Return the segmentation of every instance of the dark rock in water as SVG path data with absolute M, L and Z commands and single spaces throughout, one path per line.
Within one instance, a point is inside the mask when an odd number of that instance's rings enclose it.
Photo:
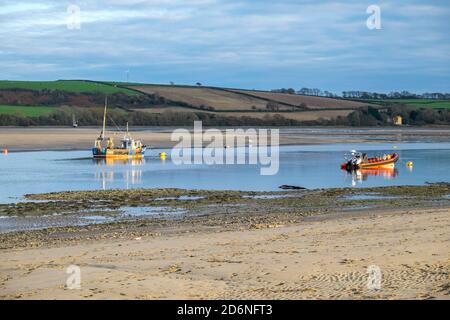
M 425 182 L 425 184 L 429 185 L 442 186 L 450 186 L 450 182 L 427 182 L 429 181 Z
M 288 185 L 281 185 L 279 188 L 286 190 L 305 190 L 306 188 L 298 186 Z

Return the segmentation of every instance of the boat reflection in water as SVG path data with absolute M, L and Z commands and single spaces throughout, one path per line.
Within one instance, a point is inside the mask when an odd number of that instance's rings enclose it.
M 365 169 L 361 169 L 346 171 L 350 176 L 351 174 L 352 182 L 352 186 L 356 186 L 359 183 L 363 183 L 363 182 L 368 180 L 369 176 L 380 176 L 387 180 L 394 179 L 398 176 L 398 170 L 395 168 L 367 168 Z
M 95 179 L 101 182 L 103 190 L 106 190 L 108 184 L 111 184 L 115 181 L 123 181 L 125 184 L 125 188 L 128 189 L 131 185 L 140 184 L 142 181 L 142 170 L 140 167 L 145 164 L 145 158 L 131 158 L 125 159 L 103 158 L 93 158 L 92 160 L 95 165 L 105 168 L 101 170 L 95 172 Z M 110 167 L 115 167 L 117 166 L 123 167 L 123 170 L 114 170 Z M 122 187 L 117 185 L 114 187 Z

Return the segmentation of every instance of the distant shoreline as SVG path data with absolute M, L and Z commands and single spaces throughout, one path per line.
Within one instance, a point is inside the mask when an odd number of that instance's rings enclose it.
M 323 127 L 280 127 L 280 145 L 300 145 L 346 143 L 391 142 L 407 142 L 435 140 L 439 142 L 450 142 L 450 126 L 443 127 Z M 51 151 L 90 150 L 100 131 L 99 127 L 83 127 L 79 128 L 57 127 L 0 127 L 0 149 L 7 149 L 13 152 L 38 151 Z M 129 129 L 135 137 L 143 140 L 145 144 L 153 148 L 172 148 L 176 143 L 170 139 L 172 130 L 183 127 L 134 127 Z M 110 131 L 117 138 L 121 137 L 120 131 Z M 249 127 L 242 127 L 244 130 Z M 218 128 L 224 130 L 227 128 Z

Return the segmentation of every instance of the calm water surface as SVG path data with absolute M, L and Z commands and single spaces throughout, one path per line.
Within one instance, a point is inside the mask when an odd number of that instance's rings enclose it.
M 140 161 L 111 162 L 95 161 L 90 158 L 90 151 L 49 151 L 12 153 L 0 156 L 0 202 L 5 203 L 20 201 L 23 194 L 73 190 L 93 190 L 97 189 L 171 187 L 191 189 L 220 189 L 270 191 L 280 190 L 279 186 L 285 184 L 301 186 L 308 188 L 385 186 L 392 185 L 420 185 L 426 182 L 450 181 L 450 143 L 397 143 L 395 150 L 393 144 L 345 144 L 294 146 L 280 146 L 279 173 L 272 176 L 260 176 L 260 167 L 256 165 L 174 165 L 169 157 L 164 161 L 158 158 L 159 152 L 166 151 L 170 156 L 170 150 L 152 149 L 147 157 Z M 372 156 L 395 151 L 401 154 L 395 170 L 375 170 L 350 174 L 339 169 L 345 154 L 352 149 L 366 151 Z M 410 169 L 406 167 L 406 161 L 413 161 L 414 167 Z M 238 152 L 246 152 L 243 148 Z

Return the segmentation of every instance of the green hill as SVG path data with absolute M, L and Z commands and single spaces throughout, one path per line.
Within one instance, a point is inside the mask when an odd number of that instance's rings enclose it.
M 29 117 L 34 117 L 48 114 L 55 111 L 57 108 L 53 107 L 41 106 L 28 106 L 6 105 L 0 105 L 0 115 L 2 114 L 13 115 L 19 115 Z
M 0 89 L 13 89 L 46 90 L 59 90 L 63 91 L 80 93 L 93 92 L 98 92 L 106 94 L 121 93 L 132 95 L 140 94 L 138 92 L 124 88 L 116 87 L 115 85 L 106 83 L 83 80 L 68 80 L 46 81 L 18 81 L 0 80 Z

